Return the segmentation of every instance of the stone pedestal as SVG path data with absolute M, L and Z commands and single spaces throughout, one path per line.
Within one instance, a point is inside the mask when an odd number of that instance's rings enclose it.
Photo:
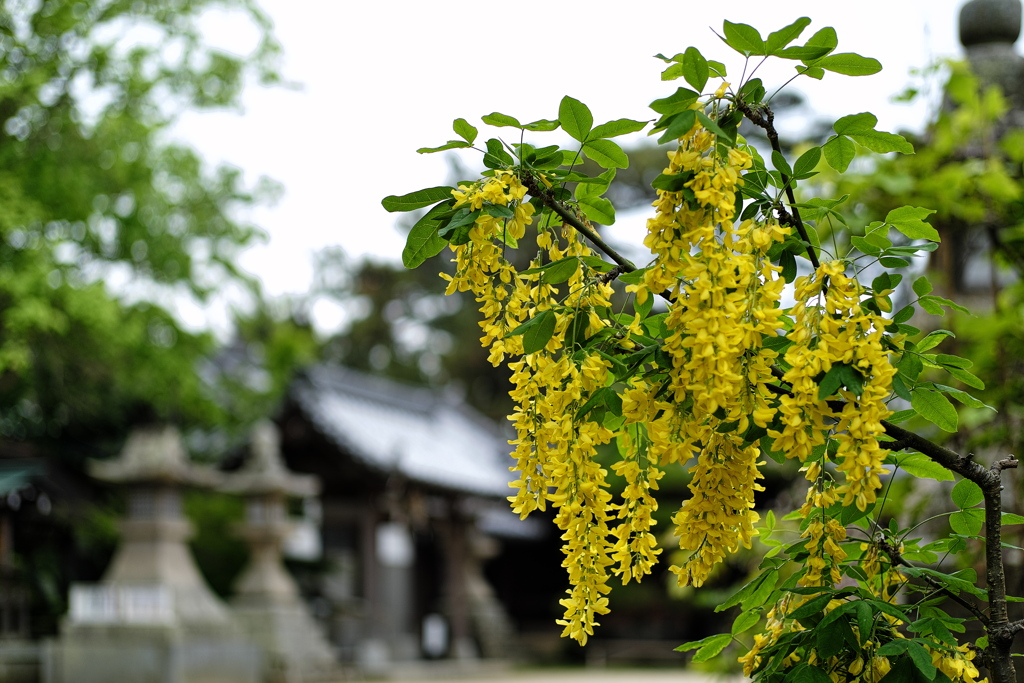
M 312 496 L 318 491 L 318 484 L 313 477 L 295 475 L 285 470 L 280 457 L 277 429 L 267 421 L 254 428 L 250 457 L 243 468 L 231 476 L 223 486 L 223 490 L 243 495 L 246 499 L 246 519 L 237 532 L 250 545 L 250 563 L 237 582 L 231 608 L 250 637 L 261 646 L 264 654 L 263 680 L 267 683 L 299 683 L 340 679 L 340 672 L 333 650 L 309 613 L 292 578 L 283 565 L 281 549 L 285 539 L 295 526 L 287 520 L 286 501 L 289 496 Z
M 119 459 L 92 464 L 91 473 L 97 478 L 125 487 L 129 499 L 126 519 L 121 523 L 122 543 L 100 584 L 72 586 L 69 611 L 58 639 L 50 646 L 45 669 L 46 683 L 256 683 L 260 680 L 261 654 L 202 578 L 185 543 L 192 528 L 181 512 L 182 488 L 215 484 L 220 478 L 216 472 L 189 464 L 177 430 L 172 427 L 138 429 L 129 438 Z

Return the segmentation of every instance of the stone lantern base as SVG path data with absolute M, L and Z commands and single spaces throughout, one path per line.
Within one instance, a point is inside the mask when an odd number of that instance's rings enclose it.
M 44 657 L 43 683 L 260 683 L 262 655 L 256 645 L 241 634 L 207 626 L 190 628 L 174 624 L 78 624 L 65 627 L 60 640 L 51 642 Z
M 264 602 L 241 599 L 233 602 L 232 611 L 236 619 L 242 626 L 249 638 L 259 644 L 264 658 L 263 683 L 324 683 L 342 679 L 342 672 L 332 649 L 323 635 L 320 627 L 311 617 L 303 604 L 268 604 Z

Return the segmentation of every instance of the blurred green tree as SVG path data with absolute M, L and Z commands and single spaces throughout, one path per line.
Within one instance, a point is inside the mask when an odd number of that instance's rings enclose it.
M 270 34 L 270 20 L 246 0 L 4 1 L 0 6 L 0 437 L 15 440 L 80 439 L 120 433 L 130 421 L 147 417 L 210 425 L 228 417 L 208 385 L 218 382 L 216 367 L 201 377 L 196 364 L 214 349 L 210 335 L 187 331 L 171 313 L 152 302 L 160 297 L 189 295 L 202 302 L 228 281 L 256 295 L 259 284 L 237 268 L 238 251 L 262 236 L 257 227 L 237 220 L 237 209 L 272 197 L 276 189 L 269 181 L 246 189 L 238 169 L 207 169 L 194 150 L 168 141 L 167 128 L 184 108 L 235 107 L 243 83 L 253 77 L 268 85 L 279 80 L 274 61 L 280 50 Z M 212 6 L 234 13 L 257 28 L 259 39 L 251 55 L 237 56 L 207 44 L 201 28 L 203 14 Z M 105 281 L 122 282 L 115 292 Z

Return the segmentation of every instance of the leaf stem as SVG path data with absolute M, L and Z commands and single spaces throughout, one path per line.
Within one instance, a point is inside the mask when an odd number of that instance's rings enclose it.
M 782 179 L 785 191 L 792 215 L 778 207 L 780 223 L 794 227 L 798 232 L 801 238 L 807 245 L 806 252 L 813 267 L 816 271 L 820 265 L 799 212 L 791 180 L 782 171 L 778 171 Z M 759 112 L 737 97 L 733 102 L 737 109 L 751 122 L 764 130 L 773 150 L 782 154 L 777 131 L 774 126 L 774 114 L 770 108 L 764 105 Z

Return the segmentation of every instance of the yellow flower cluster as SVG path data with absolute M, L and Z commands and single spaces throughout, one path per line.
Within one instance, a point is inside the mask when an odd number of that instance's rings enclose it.
M 465 244 L 454 246 L 456 266 L 447 291 L 472 291 L 483 315 L 481 340 L 495 366 L 511 355 L 515 473 L 512 507 L 522 517 L 551 505 L 562 534 L 564 559 L 571 586 L 562 602 L 564 634 L 585 643 L 607 608 L 610 576 L 617 575 L 625 582 L 648 575 L 661 552 L 654 534 L 657 484 L 670 464 L 689 465 L 691 495 L 672 518 L 685 560 L 670 568 L 681 585 L 702 586 L 718 563 L 756 536 L 754 496 L 761 488 L 759 436 L 768 434 L 777 450 L 802 461 L 811 485 L 805 505 L 804 548 L 809 552 L 801 586 L 823 586 L 840 581 L 846 529 L 824 512 L 838 501 L 864 509 L 875 501 L 885 453 L 879 442 L 894 370 L 882 345 L 883 321 L 860 304 L 865 292 L 840 261 L 830 261 L 795 283 L 796 306 L 783 317 L 781 268 L 772 264 L 768 253 L 790 233 L 773 219 L 737 220 L 742 173 L 753 162 L 746 148 L 725 145 L 698 123 L 681 137 L 663 174 L 669 181 L 659 191 L 645 241 L 654 258 L 639 281 L 626 287 L 642 305 L 654 294 L 669 298 L 659 369 L 615 382 L 612 356 L 631 352 L 649 333 L 641 316 L 609 318 L 613 288 L 585 263 L 592 251 L 570 225 L 539 227 L 536 237 L 538 255 L 524 275 L 503 256 L 533 222 L 534 205 L 524 201 L 527 189 L 512 171 L 496 170 L 492 176 L 454 190 L 455 207 L 477 212 Z M 597 462 L 598 447 L 616 440 L 621 458 L 610 467 L 626 484 L 619 503 L 608 492 L 608 471 Z M 587 404 L 614 390 L 621 402 L 621 420 L 607 422 L 586 412 Z M 757 651 L 773 643 L 791 605 L 781 605 L 745 662 L 756 670 Z M 792 391 L 779 389 L 771 367 L 781 361 L 767 340 L 790 328 L 783 381 Z M 524 345 L 524 335 L 510 333 L 540 315 L 551 334 L 542 347 Z M 544 265 L 576 257 L 580 263 L 565 282 L 554 285 L 545 280 Z M 845 373 L 837 391 L 819 397 L 822 378 L 835 368 Z M 829 438 L 842 481 L 834 483 L 824 472 Z M 598 337 L 601 342 L 581 350 L 575 341 Z
M 641 380 L 624 392 L 623 405 L 624 428 L 619 436 L 622 460 L 612 465 L 613 471 L 625 480 L 626 485 L 622 495 L 623 501 L 619 506 L 618 517 L 623 521 L 614 529 L 615 542 L 612 558 L 618 563 L 615 573 L 622 576 L 623 584 L 632 579 L 639 580 L 650 571 L 662 551 L 657 544 L 657 540 L 651 530 L 656 522 L 652 516 L 659 506 L 651 492 L 658 490 L 658 482 L 664 474 L 650 448 L 650 441 L 646 424 L 651 416 L 649 387 Z
M 933 665 L 955 683 L 987 683 L 987 677 L 978 681 L 979 672 L 973 661 L 976 655 L 975 651 L 965 644 L 952 651 L 933 649 L 931 655 Z
M 672 292 L 666 325 L 669 331 L 663 346 L 673 362 L 669 388 L 675 411 L 664 413 L 650 429 L 651 450 L 683 463 L 698 453 L 690 487 L 693 495 L 674 517 L 681 548 L 692 553 L 684 565 L 671 567 L 682 585 L 702 585 L 714 565 L 741 545 L 748 547 L 758 515 L 753 511 L 759 449 L 744 445 L 742 437 L 753 424 L 765 429 L 772 418 L 771 365 L 778 354 L 763 346 L 763 339 L 777 335 L 782 309 L 778 306 L 784 283 L 766 253 L 789 232 L 776 223 L 734 222 L 741 171 L 751 166 L 751 156 L 740 148 L 730 148 L 724 156 L 718 153 L 715 135 L 697 124 L 680 138 L 677 150 L 671 153 L 664 175 L 678 178 L 679 191 L 659 191 L 645 243 L 655 256 L 641 283 L 627 287 L 642 302 L 655 293 Z M 688 406 L 686 414 L 677 411 L 682 405 Z
M 862 288 L 856 280 L 845 275 L 845 265 L 841 260 L 822 263 L 813 276 L 796 278 L 796 303 L 793 309 L 794 326 L 788 338 L 794 342 L 785 355 L 785 360 L 791 367 L 783 377 L 792 387 L 791 395 L 782 397 L 779 406 L 785 428 L 770 431 L 776 450 L 803 461 L 810 457 L 813 449 L 824 443 L 829 432 L 833 433 L 838 443 L 836 458 L 839 470 L 845 474 L 845 480 L 837 489 L 844 505 L 855 504 L 862 511 L 875 501 L 876 492 L 881 486 L 882 465 L 886 452 L 877 440 L 884 431 L 881 423 L 890 413 L 885 403 L 895 371 L 881 345 L 884 320 L 861 307 Z M 845 404 L 839 412 L 832 409 L 826 397 L 819 397 L 819 378 L 840 364 L 848 366 L 860 379 L 862 388 L 858 395 L 848 386 L 838 392 Z
M 755 446 L 743 447 L 738 436 L 718 433 L 706 427 L 707 431 L 703 436 L 704 445 L 697 462 L 690 470 L 694 477 L 689 485 L 692 495 L 673 518 L 681 549 L 692 551 L 690 557 L 680 566 L 674 566 L 669 569 L 677 575 L 680 585 L 702 586 L 716 563 L 741 546 L 749 548 L 756 533 L 754 525 L 760 517 L 754 510 L 753 493 L 764 488 L 755 482 L 762 477 L 757 468 L 759 451 Z
M 473 291 L 484 319 L 479 323 L 484 332 L 481 343 L 490 350 L 489 360 L 495 367 L 503 361 L 506 353 L 522 354 L 521 338 L 507 335 L 525 319 L 525 304 L 529 294 L 528 283 L 503 256 L 506 241 L 516 240 L 523 236 L 535 210 L 532 204 L 522 202 L 527 190 L 512 172 L 499 170 L 493 176 L 472 185 L 463 185 L 452 191 L 456 208 L 464 206 L 479 212 L 486 204 L 513 208 L 514 215 L 510 218 L 498 218 L 482 211 L 475 220 L 467 244 L 450 246 L 456 254 L 456 272 L 454 277 L 442 272 L 441 277 L 449 281 L 446 294 L 462 291 Z
M 563 636 L 569 636 L 584 644 L 597 624 L 596 616 L 607 612 L 608 583 L 614 552 L 624 570 L 637 577 L 641 572 L 632 570 L 632 551 L 624 559 L 611 540 L 616 507 L 607 488 L 607 471 L 596 462 L 597 447 L 610 441 L 615 433 L 595 421 L 575 418 L 583 404 L 606 383 L 610 362 L 594 351 L 579 360 L 564 352 L 567 331 L 575 317 L 585 314 L 590 335 L 607 323 L 591 313 L 594 308 L 610 305 L 611 286 L 588 276 L 581 266 L 566 283 L 567 295 L 559 303 L 556 288 L 538 280 L 539 274 L 522 277 L 531 279 L 524 305 L 533 314 L 549 310 L 555 317 L 554 332 L 544 348 L 508 364 L 513 371 L 511 395 L 518 405 L 511 417 L 518 436 L 512 442 L 519 479 L 512 484 L 518 491 L 510 499 L 514 510 L 523 517 L 550 502 L 557 511 L 554 522 L 562 531 L 564 561 L 571 587 L 566 598 L 560 601 L 566 612 L 558 623 L 564 626 Z M 550 261 L 593 254 L 570 227 L 559 236 L 555 230 L 540 231 L 537 241 Z M 627 521 L 636 532 L 636 538 L 627 532 L 627 547 L 639 549 L 647 538 L 641 532 L 645 498 L 641 497 L 625 504 Z

